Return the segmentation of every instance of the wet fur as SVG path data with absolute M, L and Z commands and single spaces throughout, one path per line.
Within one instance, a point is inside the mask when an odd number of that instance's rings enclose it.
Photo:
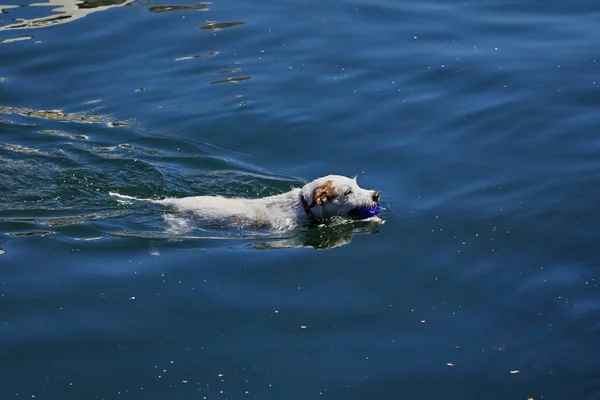
M 306 224 L 311 219 L 324 219 L 336 216 L 344 218 L 350 218 L 348 214 L 351 210 L 358 207 L 371 206 L 377 204 L 379 195 L 376 191 L 363 189 L 358 186 L 357 180 L 338 175 L 330 175 L 315 180 L 305 185 L 301 188 L 296 188 L 282 194 L 255 199 L 241 198 L 228 198 L 220 196 L 197 196 L 181 198 L 167 198 L 163 200 L 145 200 L 163 205 L 178 212 L 192 212 L 204 218 L 217 220 L 230 219 L 236 223 L 256 227 L 261 227 L 265 226 L 280 230 L 287 230 L 292 229 L 301 224 Z M 304 210 L 301 200 L 302 195 L 309 206 L 310 216 Z M 113 196 L 130 200 L 143 200 L 114 193 L 109 193 Z

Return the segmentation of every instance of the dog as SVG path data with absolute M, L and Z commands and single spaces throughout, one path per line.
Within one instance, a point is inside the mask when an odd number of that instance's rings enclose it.
M 285 193 L 256 199 L 240 198 L 228 198 L 220 196 L 197 196 L 181 198 L 168 198 L 161 200 L 140 199 L 111 192 L 111 196 L 127 200 L 141 200 L 159 204 L 178 212 L 192 212 L 204 218 L 212 220 L 221 220 L 230 219 L 243 226 L 260 227 L 270 227 L 277 230 L 291 230 L 302 224 L 306 225 L 311 221 L 320 221 L 335 217 L 352 220 L 356 218 L 356 211 L 362 207 L 373 207 L 379 203 L 379 192 L 359 187 L 356 179 L 338 175 L 329 175 L 314 180 L 300 188 L 295 188 Z M 372 217 L 368 220 L 380 222 L 379 217 Z

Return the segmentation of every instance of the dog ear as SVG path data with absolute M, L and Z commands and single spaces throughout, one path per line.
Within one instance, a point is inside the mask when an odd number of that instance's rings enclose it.
M 335 190 L 333 186 L 333 180 L 328 180 L 323 184 L 314 189 L 312 201 L 310 207 L 317 206 L 315 205 L 321 206 L 327 202 L 330 201 L 339 195 Z

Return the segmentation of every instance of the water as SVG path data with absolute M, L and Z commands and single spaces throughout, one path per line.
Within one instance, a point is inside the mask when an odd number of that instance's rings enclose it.
M 598 8 L 595 2 L 490 1 L 485 3 L 364 1 L 217 1 L 213 3 L 55 0 L 45 3 L 12 0 L 0 13 L 0 399 L 77 399 L 365 399 L 600 399 L 598 261 L 598 182 L 600 178 Z M 257 197 L 283 192 L 328 172 L 358 177 L 360 186 L 381 190 L 386 224 L 377 227 L 361 224 L 308 228 L 285 233 L 195 225 L 193 220 L 178 220 L 180 231 L 159 206 L 120 203 L 107 192 L 150 198 L 210 194 Z M 271 249 L 290 238 L 307 247 Z

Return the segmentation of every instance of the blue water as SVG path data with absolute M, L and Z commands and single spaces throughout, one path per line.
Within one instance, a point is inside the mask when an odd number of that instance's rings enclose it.
M 0 399 L 482 399 L 600 399 L 600 321 L 598 205 L 600 201 L 600 101 L 599 6 L 594 2 L 491 1 L 474 3 L 443 1 L 242 1 L 188 2 L 52 0 L 52 4 L 13 0 L 0 11 Z M 109 192 L 151 198 L 212 194 L 253 197 L 277 194 L 329 173 L 357 176 L 360 186 L 381 191 L 384 225 L 356 224 L 302 228 L 286 233 L 196 225 L 188 218 L 178 231 L 159 206 L 118 202 Z M 303 247 L 271 249 L 290 239 Z

